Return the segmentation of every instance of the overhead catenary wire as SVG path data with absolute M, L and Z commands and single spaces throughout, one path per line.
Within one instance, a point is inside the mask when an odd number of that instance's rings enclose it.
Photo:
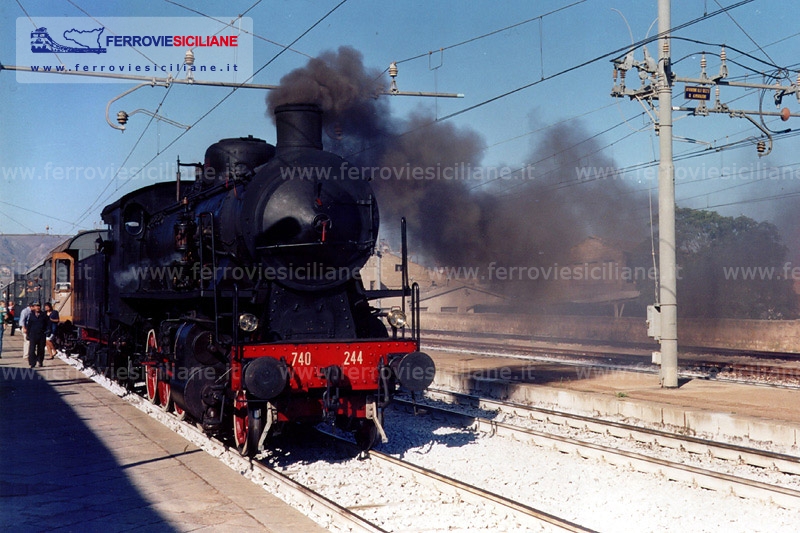
M 45 216 L 45 214 L 31 209 L 16 205 L 0 200 L 0 204 L 4 205 L 27 212 L 33 214 L 41 216 Z M 70 222 L 48 214 L 47 218 L 61 222 L 69 224 Z
M 790 169 L 795 168 L 800 162 L 795 162 L 788 164 L 775 166 L 771 166 L 767 168 L 763 168 L 751 169 L 746 172 L 738 171 L 734 174 L 727 174 L 721 173 L 718 179 L 727 179 L 735 176 L 745 180 L 740 183 L 714 191 L 710 191 L 686 197 L 682 197 L 679 201 L 684 202 L 702 197 L 725 192 L 738 188 L 759 183 L 766 180 L 773 180 L 775 172 L 780 169 Z M 744 176 L 754 174 L 764 174 L 764 176 L 747 180 Z
M 133 153 L 154 121 L 155 115 L 151 115 L 147 123 L 131 149 L 109 182 L 98 195 L 91 205 L 86 209 L 84 213 L 76 222 L 72 223 L 72 228 L 78 226 L 91 212 L 91 211 L 109 188 L 111 184 L 117 182 L 117 177 L 128 161 L 132 157 Z M 174 84 L 168 84 L 166 93 L 159 103 L 154 114 L 157 114 L 163 105 Z M 230 25 L 200 12 L 175 3 L 168 0 L 164 0 L 207 17 L 221 23 L 226 27 Z M 97 19 L 93 17 L 87 12 L 78 6 L 71 0 L 66 0 L 80 10 L 94 21 L 100 23 Z M 259 4 L 263 0 L 258 0 L 241 14 L 239 15 L 239 19 Z M 117 185 L 112 192 L 113 193 L 118 191 L 121 186 Z M 138 52 L 154 64 L 155 62 L 140 52 Z M 163 151 L 158 151 L 156 157 Z
M 451 114 L 437 118 L 435 122 L 444 121 L 477 108 L 496 101 L 543 82 L 583 67 L 611 56 L 616 53 L 625 52 L 656 40 L 662 36 L 659 34 L 625 47 L 617 51 L 602 55 L 593 59 L 558 72 L 554 74 L 483 101 Z M 720 6 L 720 9 L 711 13 L 706 13 L 702 16 L 670 29 L 669 33 L 677 31 L 695 23 L 715 16 L 751 2 L 753 0 L 747 0 L 725 7 Z M 770 63 L 734 47 L 728 46 L 728 48 L 746 57 L 750 58 L 777 69 L 786 69 L 774 64 L 767 54 Z M 748 141 L 740 141 L 729 145 L 716 148 L 718 150 L 737 147 L 741 147 L 742 143 Z M 701 152 L 694 152 L 684 157 L 676 157 L 677 161 L 706 154 Z M 594 180 L 578 180 L 568 184 L 557 184 L 558 188 Z M 710 43 L 672 36 L 672 38 L 696 42 L 700 44 L 710 45 Z M 431 125 L 427 124 L 413 130 L 415 131 Z M 424 57 L 424 53 L 409 59 L 415 59 L 419 57 Z M 657 164 L 657 162 L 651 162 L 644 165 Z M 753 72 L 760 73 L 754 68 Z M 402 135 L 410 133 L 405 131 Z M 478 186 L 486 185 L 483 183 Z
M 36 24 L 31 16 L 22 4 L 20 0 L 15 0 L 16 3 L 25 15 L 34 28 L 35 29 L 39 28 L 39 25 Z M 58 62 L 62 67 L 64 65 L 58 53 L 52 52 Z
M 432 51 L 418 54 L 413 56 L 393 62 L 399 64 L 430 56 L 433 52 L 440 52 L 462 46 L 518 27 L 536 21 L 540 21 L 546 17 L 573 7 L 588 1 L 586 0 L 580 0 L 550 11 L 504 27 L 449 45 L 444 46 Z M 383 71 L 384 74 L 388 68 Z
M 665 34 L 670 34 L 695 24 L 701 21 L 709 19 L 728 11 L 755 1 L 753 0 L 742 0 L 737 3 L 670 28 L 667 32 L 657 34 L 651 37 L 643 39 L 632 44 L 598 56 L 573 66 L 561 70 L 555 73 L 514 89 L 495 96 L 468 107 L 437 119 L 437 121 L 443 121 L 473 110 L 539 84 L 556 78 L 599 61 L 609 58 L 658 40 Z
M 528 192 L 528 194 L 550 191 L 581 185 L 608 179 L 620 179 L 626 174 L 652 168 L 658 165 L 658 160 L 652 160 L 617 169 L 605 169 L 593 176 L 580 176 L 550 184 L 543 188 Z M 675 156 L 675 161 L 681 161 L 703 156 L 725 149 L 743 148 L 750 139 L 745 139 L 739 141 L 731 142 L 727 146 L 700 150 L 688 151 Z M 599 147 L 592 152 L 581 156 L 582 159 L 603 151 L 614 145 L 631 137 L 635 132 L 631 132 L 621 138 L 603 146 Z M 525 183 L 519 180 L 501 192 L 508 196 L 510 190 Z M 554 168 L 536 177 L 544 178 L 556 172 L 559 168 Z M 630 190 L 631 194 L 653 189 L 656 185 L 639 190 Z M 530 164 L 535 166 L 551 158 L 552 155 Z M 800 132 L 788 132 L 781 137 L 797 136 Z M 586 141 L 581 141 L 565 149 L 570 150 Z M 622 123 L 612 126 L 609 130 L 619 127 Z M 523 167 L 515 172 L 522 170 L 527 167 Z
M 671 35 L 670 38 L 673 40 L 687 42 L 704 46 L 713 46 L 719 48 L 723 47 L 762 64 L 774 69 L 780 69 L 784 68 L 771 61 L 768 61 L 753 55 L 752 53 L 746 52 L 738 48 L 726 43 L 717 43 L 691 38 Z M 779 43 L 786 39 L 799 35 L 799 33 L 766 45 L 771 46 Z M 623 56 L 617 56 L 613 59 L 617 59 Z M 729 57 L 727 61 L 731 61 Z M 637 47 L 642 45 L 637 44 Z
M 5 217 L 27 230 L 31 233 L 38 233 L 37 231 L 31 228 L 20 221 L 11 216 L 4 212 L 4 217 Z M 21 207 L 3 202 L 4 203 L 14 208 L 18 208 L 23 209 Z M 37 213 L 35 214 L 41 215 L 41 213 Z
M 113 31 L 104 24 L 99 20 L 84 9 L 78 5 L 72 0 L 67 0 L 67 2 L 73 6 L 89 18 L 104 28 L 113 35 L 119 35 Z M 144 53 L 139 47 L 132 47 L 130 48 L 143 57 L 149 62 L 153 65 L 157 65 L 155 61 Z
M 91 214 L 91 210 L 100 202 L 100 200 L 112 184 L 117 183 L 117 178 L 122 170 L 130 159 L 141 141 L 155 119 L 155 115 L 151 115 L 147 123 L 124 159 L 112 177 L 103 189 L 97 196 L 90 206 L 85 210 L 83 215 L 70 227 L 74 228 L 77 226 Z M 157 108 L 156 114 L 163 105 L 173 86 L 174 85 L 170 85 L 161 100 Z M 111 194 L 116 193 L 120 187 L 118 184 L 114 189 Z M 155 155 L 151 161 L 155 159 L 161 152 Z
M 726 14 L 731 20 L 741 31 L 768 59 L 774 63 L 774 61 L 769 55 L 750 35 L 739 23 L 728 11 Z M 719 7 L 723 7 L 718 0 L 713 0 Z
M 220 23 L 226 26 L 230 26 L 232 24 L 211 16 L 195 8 L 189 7 L 173 0 L 164 0 L 165 2 L 176 6 L 191 12 Z M 279 47 L 284 47 L 284 45 L 254 32 L 251 32 L 240 28 L 236 28 L 244 33 L 252 35 L 255 38 Z M 262 2 L 264 0 L 257 0 L 256 2 L 238 16 L 239 19 L 243 17 Z M 289 47 L 288 50 L 311 59 L 312 56 L 304 52 Z
M 420 125 L 410 130 L 397 134 L 396 137 L 401 137 L 429 127 L 438 122 L 442 122 L 492 103 L 550 80 L 554 79 L 599 61 L 612 57 L 657 40 L 662 37 L 660 33 L 632 44 L 606 53 L 572 66 L 540 79 L 497 95 L 462 109 Z M 675 32 L 700 22 L 714 17 L 729 10 L 737 8 L 750 3 L 756 0 L 742 0 L 735 4 L 693 19 L 669 29 L 666 33 Z M 350 156 L 367 152 L 379 145 L 370 145 L 346 155 Z M 409 59 L 427 56 L 422 54 Z
M 623 120 L 601 132 L 574 144 L 558 152 L 536 161 L 530 163 L 509 173 L 511 175 L 518 173 L 527 168 L 538 165 L 580 145 L 587 141 L 609 132 L 630 121 L 641 117 L 645 114 L 641 112 L 636 115 Z M 551 184 L 550 189 L 556 189 L 590 182 L 608 177 L 608 173 L 604 173 L 600 178 L 579 178 L 562 181 L 556 184 Z M 653 167 L 659 162 L 654 158 L 653 160 L 618 169 L 613 172 L 613 176 L 621 176 L 628 172 Z M 596 149 L 590 153 L 582 155 L 580 159 L 584 159 L 599 152 L 603 151 L 629 138 L 634 134 L 650 128 L 649 126 L 634 131 Z M 714 146 L 706 151 L 691 151 L 691 157 L 706 155 L 710 151 L 723 151 L 728 146 Z M 479 183 L 469 189 L 475 189 L 499 180 L 501 176 Z M 522 182 L 517 181 L 504 189 L 499 193 L 506 193 L 520 186 Z M 569 118 L 544 127 L 535 131 L 540 131 L 558 124 L 572 120 L 577 117 Z M 538 177 L 543 178 L 553 173 L 557 169 L 552 169 Z M 683 160 L 682 153 L 676 154 L 676 160 Z M 672 99 L 679 99 L 679 95 L 674 95 Z M 732 101 L 745 97 L 741 96 Z
M 535 130 L 498 142 L 486 147 L 487 150 L 502 143 L 512 141 L 530 135 L 561 123 L 570 121 L 581 116 L 590 114 L 615 104 L 611 104 L 600 108 L 544 126 Z M 738 62 L 732 61 L 729 57 L 728 61 L 754 73 L 759 74 L 763 72 Z M 744 56 L 763 62 L 757 58 L 748 53 L 729 46 L 728 48 Z M 708 45 L 712 45 L 712 43 L 690 39 L 674 37 L 674 38 L 698 44 Z M 672 63 L 674 65 L 698 53 L 708 53 L 706 52 L 695 52 L 697 53 L 688 54 L 682 58 Z M 603 147 L 608 148 L 621 141 L 630 137 L 630 134 Z M 754 91 L 748 91 L 743 95 L 728 101 L 730 103 L 743 98 L 752 93 Z M 472 189 L 484 186 L 497 179 L 485 181 L 471 188 Z M 783 38 L 764 46 L 767 47 L 772 46 L 788 39 Z M 636 118 L 642 117 L 643 112 L 630 119 L 623 118 L 623 122 Z M 674 94 L 672 100 L 680 100 L 680 94 Z M 718 147 L 714 146 L 713 150 L 718 151 L 725 149 L 725 147 Z M 656 162 L 655 158 L 654 160 L 643 163 L 648 166 Z M 524 167 L 511 172 L 511 174 L 521 171 Z M 737 79 L 738 77 L 734 76 L 727 79 Z M 640 127 L 636 132 L 643 131 Z M 719 56 L 719 54 L 713 53 L 709 54 Z M 509 189 L 516 187 L 516 185 L 512 185 Z M 793 35 L 796 36 L 800 35 L 799 33 Z M 723 45 L 715 45 L 718 46 L 725 46 Z M 712 145 L 717 143 L 715 141 Z M 620 172 L 624 172 L 622 169 Z M 538 161 L 538 163 L 543 161 Z

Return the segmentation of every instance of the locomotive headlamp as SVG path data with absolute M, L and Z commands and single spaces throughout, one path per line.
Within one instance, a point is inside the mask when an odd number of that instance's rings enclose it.
M 258 328 L 259 322 L 258 318 L 254 315 L 250 313 L 242 313 L 239 317 L 238 322 L 239 328 L 244 331 L 249 333 L 254 331 Z
M 407 318 L 404 312 L 399 308 L 392 308 L 387 315 L 387 319 L 390 325 L 394 328 L 400 329 L 405 327 L 407 323 Z

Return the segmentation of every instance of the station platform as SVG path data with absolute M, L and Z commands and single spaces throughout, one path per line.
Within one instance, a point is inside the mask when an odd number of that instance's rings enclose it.
M 43 368 L 30 369 L 21 352 L 22 335 L 5 335 L 0 365 L 0 530 L 19 532 L 182 532 L 241 531 L 285 533 L 301 531 L 321 532 L 325 529 L 194 445 L 57 358 L 45 361 Z
M 782 452 L 799 455 L 800 429 L 800 390 L 701 379 L 681 380 L 678 388 L 661 388 L 657 374 L 546 362 L 510 357 L 487 356 L 422 347 L 436 362 L 436 376 L 431 388 L 439 388 L 591 416 L 610 417 L 660 427 L 687 434 L 710 438 L 767 442 L 782 448 Z

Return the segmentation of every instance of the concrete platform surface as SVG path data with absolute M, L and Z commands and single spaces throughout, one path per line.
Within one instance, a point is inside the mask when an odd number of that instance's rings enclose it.
M 427 350 L 438 366 L 433 386 L 557 409 L 564 409 L 586 415 L 618 416 L 658 426 L 669 426 L 689 434 L 769 442 L 796 450 L 800 440 L 800 391 L 796 390 L 699 379 L 683 382 L 678 389 L 661 389 L 658 377 L 654 374 L 525 360 L 518 358 L 489 357 L 443 350 Z
M 326 531 L 313 521 L 275 497 L 58 359 L 46 360 L 43 368 L 30 369 L 21 355 L 22 335 L 5 335 L 0 367 L 0 530 L 19 532 L 209 532 L 213 531 L 268 532 Z

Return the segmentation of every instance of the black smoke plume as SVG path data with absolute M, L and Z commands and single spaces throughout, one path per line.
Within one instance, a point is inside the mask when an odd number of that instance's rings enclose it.
M 361 54 L 352 48 L 343 47 L 323 54 L 281 79 L 280 89 L 268 93 L 269 116 L 277 105 L 288 103 L 316 103 L 323 109 L 327 148 L 371 172 L 384 222 L 407 217 L 413 250 L 438 266 L 478 266 L 485 272 L 489 264 L 523 267 L 550 266 L 567 261 L 570 247 L 590 235 L 641 240 L 644 231 L 633 231 L 630 219 L 640 218 L 636 226 L 646 230 L 646 210 L 634 212 L 635 199 L 629 187 L 620 179 L 579 176 L 579 169 L 610 169 L 614 162 L 599 154 L 599 146 L 576 123 L 548 129 L 548 135 L 532 146 L 525 163 L 509 165 L 509 170 L 523 169 L 500 177 L 500 170 L 480 167 L 486 144 L 478 130 L 459 127 L 450 122 L 437 122 L 431 113 L 421 108 L 405 119 L 392 116 L 387 96 L 376 96 L 388 88 L 388 79 L 377 70 L 365 68 Z M 511 290 L 518 293 L 520 284 L 528 293 L 538 285 L 525 278 Z

